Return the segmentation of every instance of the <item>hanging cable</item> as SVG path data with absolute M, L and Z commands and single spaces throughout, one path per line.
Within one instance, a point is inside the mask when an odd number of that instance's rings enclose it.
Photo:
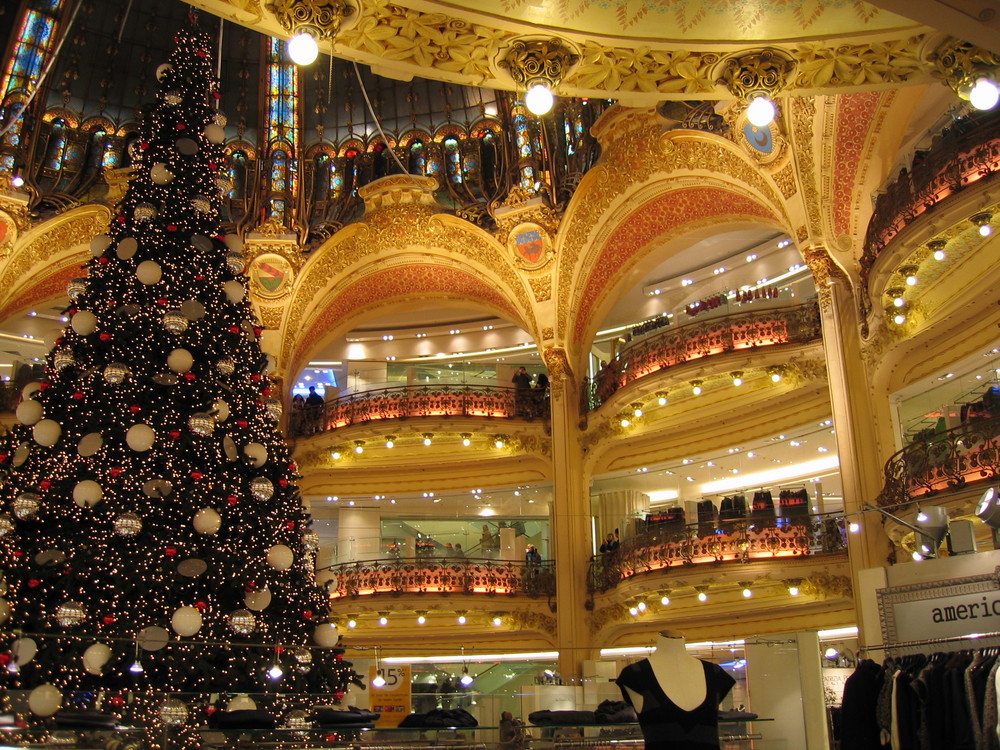
M 116 41 L 120 44 L 122 37 L 123 33 L 128 17 L 129 17 L 132 4 L 132 0 L 128 0 L 124 14 L 119 28 L 117 37 Z
M 389 141 L 374 110 L 365 86 L 358 66 L 356 62 L 352 62 L 353 67 L 361 89 L 369 114 L 374 122 L 378 131 L 390 152 L 391 156 L 405 175 L 412 178 L 417 177 L 411 174 L 401 161 L 393 148 L 389 146 Z
M 33 100 L 35 96 L 42 87 L 42 85 L 58 56 L 65 41 L 69 35 L 76 17 L 84 0 L 78 0 L 77 4 L 69 20 L 65 31 L 55 49 L 50 59 L 42 73 L 39 77 L 35 87 L 29 94 L 26 100 L 20 108 L 12 117 L 5 127 L 0 132 L 0 138 L 6 135 L 19 120 Z

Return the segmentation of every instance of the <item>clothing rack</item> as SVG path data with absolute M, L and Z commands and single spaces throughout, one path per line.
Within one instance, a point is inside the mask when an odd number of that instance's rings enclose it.
M 968 634 L 967 635 L 938 638 L 896 642 L 888 644 L 884 644 L 866 645 L 856 650 L 861 653 L 871 650 L 881 650 L 885 651 L 900 648 L 914 648 L 922 646 L 967 641 L 974 643 L 981 640 L 995 638 L 1000 639 L 1000 631 L 995 631 L 991 632 Z

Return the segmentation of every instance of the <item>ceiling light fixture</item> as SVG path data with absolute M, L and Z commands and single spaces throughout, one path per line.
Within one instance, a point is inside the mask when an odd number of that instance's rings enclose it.
M 777 113 L 774 97 L 785 85 L 786 81 L 794 66 L 793 61 L 777 49 L 766 48 L 728 60 L 722 72 L 721 81 L 738 99 L 746 103 L 746 117 L 752 126 L 760 128 L 766 127 L 774 121 Z
M 702 386 L 703 381 L 699 380 L 690 381 L 692 388 L 692 393 L 695 395 L 701 395 L 703 391 Z
M 932 253 L 934 259 L 938 261 L 943 261 L 946 257 L 945 249 L 947 242 L 939 239 L 937 240 L 933 240 L 927 243 L 927 247 Z
M 540 116 L 546 114 L 552 109 L 554 102 L 554 92 L 572 65 L 580 58 L 570 50 L 563 41 L 557 38 L 551 38 L 546 40 L 517 40 L 512 43 L 500 63 L 510 74 L 516 85 L 526 91 L 524 98 L 525 106 L 534 114 Z
M 343 20 L 355 10 L 348 4 L 347 0 L 325 0 L 321 2 L 310 2 L 306 0 L 285 0 L 281 3 L 271 0 L 264 5 L 274 16 L 283 30 L 291 35 L 287 48 L 289 56 L 296 65 L 308 65 L 315 61 L 319 51 L 319 42 L 332 40 L 339 31 Z
M 365 441 L 361 440 L 354 440 L 355 445 L 354 452 L 359 455 L 363 453 L 364 449 Z
M 743 372 L 741 371 L 735 371 L 731 373 L 733 385 L 737 387 L 741 386 L 744 383 L 742 378 Z
M 980 212 L 970 217 L 970 221 L 979 227 L 979 234 L 983 237 L 987 237 L 991 235 L 992 231 L 991 223 L 992 215 L 990 212 Z

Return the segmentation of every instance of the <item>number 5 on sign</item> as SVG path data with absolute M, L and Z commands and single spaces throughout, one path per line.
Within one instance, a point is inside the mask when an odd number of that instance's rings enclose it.
M 370 710 L 382 714 L 375 726 L 382 728 L 397 726 L 411 712 L 411 667 L 407 665 L 390 665 L 382 664 L 376 669 L 375 665 L 370 666 L 368 677 Z M 386 682 L 383 687 L 374 687 L 372 683 L 378 674 Z

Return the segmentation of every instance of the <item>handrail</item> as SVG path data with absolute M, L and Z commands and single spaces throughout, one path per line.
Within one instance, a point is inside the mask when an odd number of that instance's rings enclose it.
M 867 291 L 869 275 L 880 253 L 904 227 L 948 198 L 976 182 L 992 178 L 1000 169 L 1000 117 L 979 114 L 985 121 L 977 122 L 967 118 L 955 123 L 949 130 L 936 137 L 928 150 L 920 153 L 909 171 L 904 169 L 876 200 L 874 210 L 868 224 L 860 266 L 862 284 Z M 866 293 L 862 296 L 865 314 L 871 307 Z
M 587 407 L 594 410 L 609 399 L 618 389 L 646 375 L 699 358 L 739 350 L 789 343 L 809 342 L 822 336 L 822 331 L 818 305 L 815 300 L 799 305 L 748 311 L 665 329 L 656 334 L 645 336 L 626 348 L 597 374 L 591 387 L 583 388 L 589 395 Z
M 968 483 L 993 480 L 1000 475 L 1000 416 L 972 420 L 923 440 L 915 441 L 890 457 L 884 467 L 885 482 L 876 502 L 880 507 L 889 507 L 906 503 L 917 497 L 931 496 L 940 492 L 963 487 Z
M 745 564 L 760 560 L 845 552 L 847 543 L 842 514 L 815 516 L 805 514 L 778 518 L 752 518 L 664 527 L 625 540 L 617 551 L 592 556 L 587 577 L 589 593 L 606 591 L 637 575 L 672 567 L 683 567 L 730 562 Z
M 292 408 L 289 420 L 289 434 L 294 437 L 307 436 L 351 425 L 387 419 L 399 419 L 411 417 L 460 416 L 508 419 L 513 418 L 531 419 L 549 417 L 549 407 L 547 393 L 535 390 L 520 392 L 513 388 L 490 385 L 464 385 L 431 384 L 427 385 L 407 385 L 369 390 L 345 395 L 321 405 Z
M 332 565 L 324 569 L 333 575 L 326 587 L 331 600 L 373 595 L 410 593 L 417 594 L 431 593 L 435 595 L 445 593 L 524 595 L 531 598 L 555 596 L 555 565 L 552 560 L 535 563 L 452 557 L 439 559 L 416 557 L 357 561 Z

